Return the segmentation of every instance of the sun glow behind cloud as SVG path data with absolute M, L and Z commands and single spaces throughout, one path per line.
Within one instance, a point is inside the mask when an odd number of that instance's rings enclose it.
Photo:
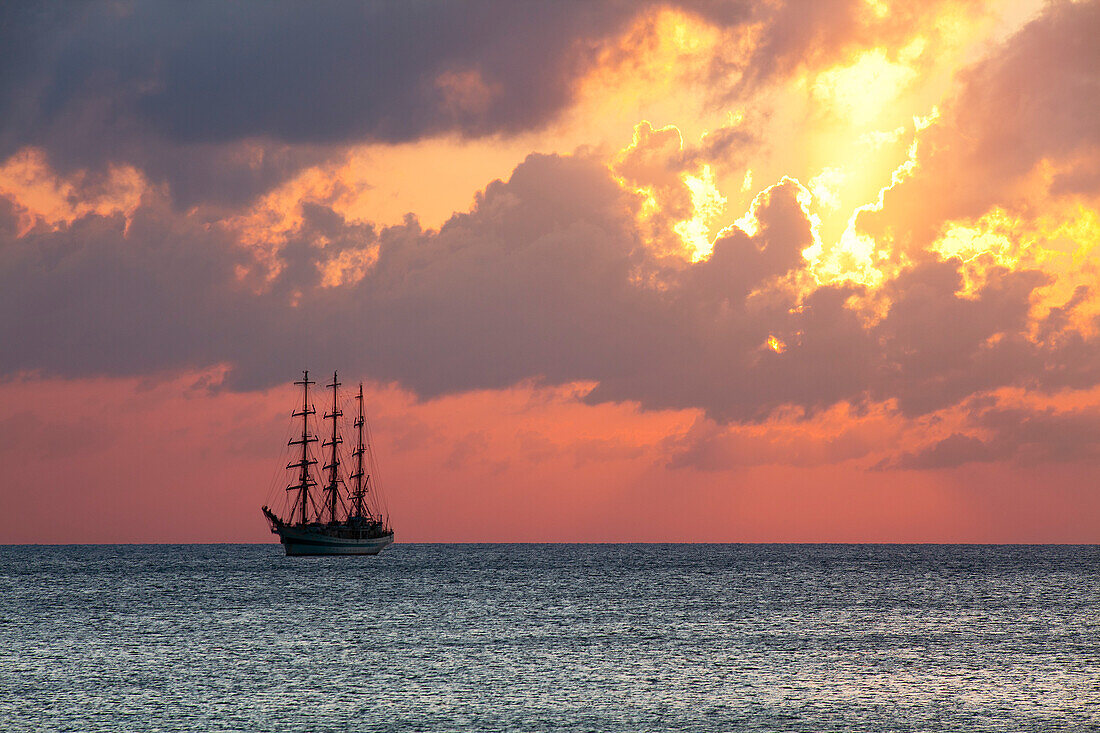
M 238 219 L 243 240 L 263 251 L 262 242 L 279 242 L 300 222 L 297 201 L 323 200 L 355 221 L 397 224 L 411 211 L 428 227 L 440 225 L 452 211 L 463 211 L 487 177 L 505 175 L 533 146 L 545 152 L 570 153 L 579 146 L 605 146 L 621 135 L 624 126 L 637 127 L 639 118 L 669 120 L 655 131 L 675 130 L 682 140 L 701 140 L 707 132 L 746 125 L 744 110 L 712 106 L 706 83 L 720 58 L 724 84 L 736 83 L 740 62 L 760 41 L 761 25 L 750 23 L 726 32 L 699 16 L 669 8 L 644 14 L 621 35 L 600 45 L 591 71 L 577 83 L 577 104 L 544 134 L 500 141 L 429 140 L 410 146 L 364 148 L 339 164 L 308 171 L 280 192 L 273 193 L 246 219 Z M 719 230 L 737 221 L 747 222 L 753 197 L 786 176 L 804 182 L 814 196 L 808 208 L 824 241 L 808 254 L 819 282 L 853 281 L 873 286 L 883 278 L 875 263 L 876 246 L 854 223 L 861 209 L 875 206 L 880 191 L 913 164 L 910 151 L 900 161 L 888 144 L 905 134 L 906 127 L 879 127 L 907 119 L 909 90 L 926 99 L 929 91 L 917 79 L 937 76 L 922 65 L 934 50 L 937 64 L 948 69 L 974 42 L 963 43 L 964 34 L 947 33 L 940 19 L 930 32 L 938 39 L 934 47 L 918 27 L 897 51 L 877 46 L 853 53 L 848 59 L 771 88 L 761 99 L 781 108 L 800 95 L 810 102 L 804 114 L 835 115 L 843 125 L 801 128 L 794 151 L 808 147 L 834 154 L 816 153 L 788 167 L 779 148 L 788 147 L 784 127 L 764 125 L 756 148 L 743 149 L 737 155 L 749 165 L 733 165 L 722 153 L 709 160 L 702 156 L 676 174 L 684 202 L 670 201 L 651 185 L 632 183 L 627 187 L 640 196 L 640 219 L 650 222 L 649 235 L 660 249 L 663 229 L 675 234 L 687 260 L 705 259 Z M 437 85 L 461 108 L 485 104 L 493 92 L 475 71 L 444 73 Z M 430 158 L 453 158 L 445 176 L 409 178 Z M 956 13 L 946 28 L 988 24 L 987 20 Z M 867 20 L 878 23 L 889 14 L 888 5 L 871 3 Z M 329 282 L 343 279 L 334 268 L 326 277 Z M 658 213 L 670 214 L 670 221 L 653 222 Z M 778 121 L 778 110 L 757 109 Z M 949 88 L 950 79 L 937 82 L 942 94 Z M 816 169 L 802 169 L 808 160 L 820 161 Z M 851 153 L 863 149 L 853 166 Z M 611 155 L 611 165 L 625 150 Z
M 918 72 L 911 64 L 917 61 L 925 45 L 924 39 L 918 37 L 897 53 L 898 61 L 889 61 L 885 49 L 878 48 L 862 53 L 857 60 L 848 65 L 834 67 L 817 74 L 810 85 L 811 95 L 819 105 L 854 125 L 860 127 L 870 125 L 879 119 L 885 109 L 904 93 L 906 86 L 917 77 Z
M 724 212 L 726 199 L 718 190 L 715 184 L 713 173 L 709 165 L 704 164 L 701 168 L 698 176 L 685 173 L 681 175 L 683 182 L 690 192 L 693 211 L 690 219 L 679 222 L 672 227 L 691 251 L 691 260 L 697 261 L 708 256 L 712 249 L 711 226 Z

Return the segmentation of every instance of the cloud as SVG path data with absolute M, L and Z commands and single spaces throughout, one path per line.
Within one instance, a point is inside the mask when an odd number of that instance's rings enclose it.
M 956 433 L 916 452 L 906 452 L 878 464 L 878 468 L 883 469 L 890 468 L 895 469 L 922 470 L 952 468 L 971 462 L 986 462 L 1006 457 L 1003 453 L 997 450 L 982 440 L 973 436 Z
M 960 294 L 959 260 L 925 259 L 883 286 L 891 305 L 882 320 L 869 324 L 848 302 L 863 290 L 850 286 L 810 286 L 802 253 L 813 241 L 795 182 L 776 185 L 759 202 L 755 235 L 731 227 L 717 239 L 708 260 L 670 263 L 649 249 L 637 231 L 636 199 L 618 185 L 602 161 L 584 156 L 532 156 L 505 181 L 490 183 L 469 213 L 456 215 L 438 231 L 423 231 L 414 219 L 384 230 L 348 221 L 322 204 L 305 205 L 301 223 L 274 254 L 282 265 L 269 282 L 240 276 L 256 262 L 225 227 L 212 226 L 199 215 L 178 212 L 154 190 L 131 215 L 89 213 L 52 228 L 42 223 L 20 237 L 16 210 L 8 205 L 0 248 L 0 338 L 18 346 L 0 355 L 2 373 L 36 370 L 68 376 L 127 375 L 229 364 L 228 386 L 240 389 L 275 385 L 308 365 L 332 365 L 402 384 L 423 396 L 501 387 L 534 378 L 552 383 L 597 382 L 586 401 L 632 401 L 648 408 L 701 408 L 718 421 L 757 421 L 790 404 L 813 414 L 842 402 L 856 405 L 895 400 L 905 415 L 925 414 L 1006 384 L 1046 388 L 1097 381 L 1094 341 L 1059 329 L 1064 312 L 1051 313 L 1050 341 L 1029 340 L 1028 298 L 1046 279 L 1040 272 L 993 270 L 975 294 Z M 781 354 L 766 346 L 772 337 L 787 345 Z M 1063 369 L 1071 355 L 1085 362 Z
M 884 287 L 893 302 L 886 317 L 873 330 L 885 358 L 885 374 L 878 393 L 882 399 L 896 398 L 903 413 L 913 415 L 926 413 L 951 405 L 971 394 L 1009 384 L 1041 381 L 1040 365 L 1043 349 L 1028 338 L 1028 314 L 1032 293 L 1048 279 L 1040 272 L 1031 270 L 1009 271 L 1003 268 L 990 269 L 988 282 L 972 297 L 963 296 L 959 259 L 943 261 L 930 260 L 902 273 Z
M 839 60 L 849 50 L 893 41 L 925 26 L 939 4 L 920 4 L 876 17 L 862 0 L 767 5 L 689 0 L 671 3 L 607 1 L 578 4 L 499 2 L 453 4 L 316 2 L 311 4 L 194 2 L 187 5 L 97 2 L 73 8 L 45 3 L 20 3 L 3 8 L 0 28 L 0 161 L 29 146 L 47 150 L 52 165 L 63 173 L 113 164 L 134 165 L 155 183 L 169 182 L 177 206 L 211 202 L 236 205 L 262 193 L 305 167 L 338 158 L 349 143 L 406 143 L 443 134 L 461 137 L 507 136 L 545 128 L 574 104 L 581 81 L 602 63 L 621 63 L 623 54 L 643 56 L 653 50 L 646 44 L 619 47 L 638 21 L 669 7 L 739 41 L 713 60 L 704 76 L 717 96 L 745 97 L 804 66 Z
M 532 155 L 507 181 L 490 184 L 469 214 L 457 215 L 438 232 L 422 232 L 415 221 L 380 231 L 349 224 L 325 206 L 306 207 L 303 223 L 278 253 L 283 268 L 261 294 L 235 274 L 251 260 L 226 231 L 173 209 L 151 193 L 131 217 L 86 215 L 55 229 L 41 225 L 18 238 L 13 209 L 2 247 L 4 338 L 25 346 L 4 352 L 3 370 L 40 369 L 65 374 L 138 372 L 231 362 L 238 385 L 269 385 L 317 358 L 358 365 L 381 378 L 399 380 L 423 394 L 501 386 L 537 375 L 555 383 L 593 377 L 602 381 L 598 397 L 683 405 L 717 391 L 733 406 L 742 387 L 725 377 L 708 386 L 703 380 L 750 367 L 771 326 L 760 315 L 787 312 L 790 298 L 748 298 L 751 289 L 796 267 L 809 232 L 790 190 L 778 188 L 761 216 L 761 233 L 752 239 L 736 231 L 716 243 L 714 257 L 685 272 L 668 271 L 648 253 L 635 233 L 633 202 L 596 159 Z M 347 252 L 372 250 L 376 259 L 360 281 L 336 287 L 321 287 L 327 265 Z M 644 284 L 652 278 L 669 279 L 669 290 Z
M 647 409 L 701 409 L 716 423 L 762 423 L 791 406 L 806 420 L 842 404 L 856 412 L 889 403 L 906 419 L 933 414 L 1006 386 L 1048 392 L 1093 387 L 1100 379 L 1100 351 L 1078 314 L 1091 291 L 1079 289 L 1040 318 L 1032 306 L 1053 277 L 1026 263 L 1011 268 L 993 259 L 972 282 L 964 260 L 915 249 L 900 254 L 879 288 L 816 282 L 802 253 L 816 243 L 802 185 L 786 177 L 757 197 L 754 227 L 724 229 L 698 262 L 667 256 L 641 224 L 639 189 L 651 190 L 670 228 L 699 212 L 688 178 L 714 157 L 738 156 L 756 139 L 733 126 L 685 150 L 677 131 L 643 124 L 635 145 L 610 166 L 590 150 L 571 155 L 532 155 L 437 230 L 423 230 L 414 217 L 388 229 L 347 219 L 324 201 L 302 203 L 278 238 L 243 245 L 231 198 L 215 190 L 210 207 L 181 208 L 178 190 L 142 181 L 125 202 L 70 207 L 27 228 L 27 213 L 0 196 L 0 339 L 19 346 L 0 353 L 0 374 L 34 370 L 65 376 L 146 374 L 229 365 L 228 388 L 247 389 L 279 383 L 307 365 L 332 365 L 403 385 L 423 397 L 509 386 L 527 380 L 594 383 L 585 401 L 634 402 Z M 246 29 L 247 6 L 201 5 L 191 27 L 164 8 L 95 6 L 82 9 L 88 28 L 126 30 L 119 45 L 88 37 L 82 25 L 65 47 L 45 43 L 70 19 L 9 10 L 37 41 L 17 43 L 13 54 L 40 53 L 51 63 L 12 65 L 35 80 L 25 100 L 5 102 L 13 113 L 1 138 L 37 120 L 46 146 L 65 120 L 80 122 L 85 112 L 113 108 L 122 124 L 118 139 L 153 158 L 166 149 L 177 181 L 186 180 L 185 151 L 206 150 L 212 162 L 231 149 L 259 180 L 276 179 L 337 144 L 362 135 L 398 140 L 452 129 L 469 135 L 502 134 L 529 126 L 567 104 L 583 41 L 613 32 L 633 12 L 611 5 L 579 16 L 548 8 L 532 19 L 516 11 L 490 19 L 481 5 L 468 17 L 425 18 L 423 6 L 328 6 L 315 17 L 290 4 Z M 916 174 L 889 191 L 882 215 L 899 227 L 898 204 L 935 186 L 926 178 L 964 160 L 978 177 L 987 138 L 1010 142 L 1036 120 L 993 122 L 1005 80 L 1017 68 L 1014 51 L 1002 50 L 967 73 L 959 99 L 980 102 L 972 111 L 957 104 L 934 131 Z M 1086 102 L 1068 100 L 1055 126 L 1079 143 L 1040 137 L 1015 170 L 1027 171 L 1038 154 L 1076 155 L 1091 144 Z M 1052 54 L 1051 33 L 1077 38 L 1096 12 L 1057 4 L 1010 43 Z M 1089 87 L 1088 48 L 1069 42 L 1056 58 L 1077 76 L 1044 93 L 1040 70 L 1024 78 L 1022 97 L 1046 106 Z M 414 53 L 407 35 L 379 40 L 379 48 L 358 48 L 380 28 L 424 31 L 433 43 L 406 68 L 385 66 Z M 355 86 L 343 108 L 330 89 L 312 90 L 322 67 L 347 59 L 318 85 Z M 922 460 L 944 462 L 977 446 L 962 435 Z M 269 69 L 260 62 L 299 21 L 285 54 Z M 256 96 L 256 110 L 225 99 L 236 87 Z M 506 68 L 519 43 L 532 46 L 530 56 L 516 69 Z M 929 200 L 928 227 L 945 211 L 939 190 Z M 347 115 L 308 125 L 305 108 Z M 284 100 L 301 91 L 301 104 L 286 110 L 262 95 Z M 533 90 L 549 95 L 532 108 L 516 110 Z M 331 45 L 319 58 L 304 58 L 323 36 Z M 198 155 L 195 186 L 212 174 Z M 200 99 L 195 83 L 210 80 L 210 99 Z M 986 138 L 966 138 L 964 131 L 989 127 Z M 871 316 L 858 305 L 870 299 L 881 308 Z M 95 190 L 96 177 L 89 173 L 78 190 Z M 92 104 L 100 84 L 108 107 Z M 259 78 L 275 70 L 282 86 Z M 98 128 L 88 122 L 73 139 Z M 108 140 L 98 154 L 117 153 Z M 796 22 L 787 12 L 773 23 Z
M 706 418 L 700 418 L 685 431 L 670 436 L 664 440 L 668 468 L 708 471 L 723 471 L 764 465 L 810 467 L 838 464 L 893 452 L 906 439 L 909 426 L 894 413 L 887 404 L 879 404 L 870 409 L 856 410 L 843 403 L 809 417 L 799 409 L 781 411 L 759 424 L 720 424 Z
M 1100 411 L 1093 406 L 1061 410 L 1052 408 L 1038 409 L 1027 409 L 1019 407 L 999 406 L 984 410 L 977 417 L 977 424 L 994 436 L 987 442 L 993 452 L 1014 457 L 1019 462 L 1029 464 L 1053 462 L 1094 461 L 1100 458 Z
M 586 46 L 622 27 L 640 8 L 620 3 L 593 3 L 576 6 L 525 3 L 425 4 L 274 3 L 265 6 L 203 2 L 181 6 L 101 2 L 68 9 L 46 3 L 5 7 L 0 35 L 0 160 L 29 145 L 47 149 L 53 164 L 63 169 L 99 167 L 108 161 L 133 163 L 155 180 L 169 179 L 179 203 L 216 200 L 232 203 L 256 194 L 303 167 L 337 154 L 334 147 L 356 141 L 402 142 L 445 133 L 473 136 L 513 133 L 543 126 L 571 101 L 573 82 L 591 62 Z
M 958 74 L 959 90 L 941 111 L 939 121 L 920 137 L 920 165 L 913 176 L 886 193 L 883 210 L 862 213 L 859 225 L 880 239 L 890 236 L 915 249 L 927 246 L 940 233 L 946 221 L 979 217 L 995 206 L 1030 215 L 1047 195 L 1100 194 L 1096 172 L 1100 153 L 1100 51 L 1094 39 L 1100 31 L 1100 5 L 1094 2 L 1055 2 L 991 54 Z M 1050 180 L 1031 178 L 1042 164 L 1052 167 Z
M 722 127 L 704 136 L 700 146 L 685 145 L 679 129 L 672 125 L 656 129 L 647 120 L 635 125 L 632 142 L 614 157 L 611 167 L 618 183 L 641 198 L 638 220 L 651 249 L 664 251 L 675 256 L 702 259 L 711 253 L 713 242 L 712 232 L 718 229 L 717 222 L 724 214 L 727 200 L 717 188 L 711 164 L 720 161 L 725 162 L 755 141 L 754 135 L 736 125 Z
M 966 464 L 1005 461 L 1027 466 L 1053 463 L 1092 462 L 1100 460 L 1100 411 L 1093 405 L 1065 409 L 1006 406 L 995 401 L 975 400 L 971 410 L 971 423 L 978 434 L 955 433 L 914 450 L 906 451 L 882 460 L 876 467 L 883 469 L 923 470 L 952 468 Z

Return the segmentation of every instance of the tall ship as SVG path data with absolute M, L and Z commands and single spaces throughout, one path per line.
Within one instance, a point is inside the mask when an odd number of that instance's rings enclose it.
M 282 493 L 285 498 L 283 511 L 277 512 L 265 504 L 262 509 L 272 533 L 278 535 L 288 556 L 317 555 L 374 555 L 393 542 L 394 534 L 375 480 L 377 470 L 364 411 L 362 382 L 355 397 L 358 409 L 353 425 L 356 435 L 356 443 L 349 460 L 341 460 L 341 410 L 338 392 L 340 385 L 335 371 L 331 384 L 326 386 L 332 390 L 332 407 L 322 418 L 331 423 L 327 438 L 320 444 L 325 462 L 318 477 L 323 480 L 323 485 L 314 476 L 318 462 L 310 446 L 320 439 L 309 428 L 317 410 L 309 401 L 309 387 L 317 383 L 310 380 L 308 371 L 304 371 L 302 379 L 293 383 L 303 389 L 301 407 L 292 412 L 293 420 L 300 418 L 300 435 L 295 435 L 287 444 L 295 459 L 286 468 L 293 472 L 294 480 Z M 345 477 L 340 467 L 350 462 L 355 470 Z

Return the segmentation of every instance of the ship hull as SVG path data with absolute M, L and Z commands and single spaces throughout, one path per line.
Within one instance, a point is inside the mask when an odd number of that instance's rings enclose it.
M 278 534 L 288 556 L 331 555 L 376 555 L 393 542 L 394 538 L 393 533 L 371 538 L 341 538 L 315 531 L 305 530 L 283 526 L 275 530 Z

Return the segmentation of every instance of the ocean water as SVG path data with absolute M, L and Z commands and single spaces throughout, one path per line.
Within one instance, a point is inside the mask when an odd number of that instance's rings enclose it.
M 0 731 L 1009 731 L 1100 730 L 1100 550 L 1095 546 L 760 545 L 397 545 L 375 558 L 286 558 L 278 545 L 0 547 Z

